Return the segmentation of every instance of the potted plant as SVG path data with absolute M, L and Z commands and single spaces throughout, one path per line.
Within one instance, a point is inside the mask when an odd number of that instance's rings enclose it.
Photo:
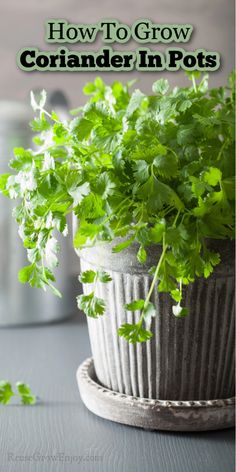
M 38 146 L 37 151 L 18 149 L 10 165 L 15 173 L 1 175 L 1 190 L 7 197 L 20 199 L 14 213 L 30 264 L 19 271 L 19 280 L 44 289 L 51 288 L 56 295 L 61 295 L 54 286 L 53 268 L 58 264 L 58 243 L 55 236 L 55 229 L 65 235 L 68 231 L 66 216 L 72 211 L 75 219 L 74 245 L 81 259 L 81 280 L 85 292 L 78 296 L 78 307 L 87 314 L 95 371 L 90 360 L 78 372 L 82 398 L 89 408 L 102 416 L 118 421 L 145 427 L 168 429 L 211 429 L 233 425 L 233 317 L 234 159 L 234 74 L 229 77 L 229 86 L 208 90 L 208 76 L 200 77 L 198 72 L 190 73 L 191 87 L 169 89 L 168 80 L 160 79 L 153 84 L 153 94 L 148 96 L 137 89 L 130 94 L 131 82 L 124 86 L 118 81 L 107 87 L 99 77 L 84 87 L 84 93 L 92 96 L 85 106 L 73 111 L 76 117 L 62 122 L 54 112 L 50 113 L 45 109 L 46 94 L 44 90 L 38 103 L 32 93 L 31 104 L 38 115 L 30 124 L 38 135 L 33 139 Z

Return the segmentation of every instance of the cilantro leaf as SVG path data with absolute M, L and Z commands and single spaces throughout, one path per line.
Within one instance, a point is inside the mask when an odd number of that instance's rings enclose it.
M 179 318 L 184 317 L 188 315 L 188 309 L 184 307 L 180 307 L 182 306 L 179 304 L 172 306 L 172 311 L 175 317 Z
M 36 396 L 33 394 L 32 393 L 29 385 L 21 382 L 17 382 L 16 385 L 18 392 L 21 398 L 21 403 L 24 405 L 32 405 L 36 403 Z
M 22 284 L 29 282 L 29 281 L 34 270 L 34 265 L 32 264 L 27 266 L 26 266 L 20 269 L 18 273 L 18 279 Z
M 111 281 L 112 281 L 112 277 L 106 272 L 104 271 L 98 271 L 97 276 L 98 276 L 98 280 L 103 283 L 107 283 Z
M 145 263 L 147 258 L 147 254 L 145 248 L 142 246 L 140 246 L 138 251 L 137 254 L 137 258 L 139 262 L 143 264 L 144 263 Z
M 96 318 L 99 316 L 103 315 L 105 311 L 105 301 L 99 298 L 94 295 L 94 292 L 89 293 L 91 294 L 85 295 L 79 295 L 77 298 L 77 304 L 79 309 L 83 310 L 86 315 L 90 317 Z
M 71 126 L 71 130 L 73 134 L 74 132 L 76 136 L 80 141 L 84 139 L 88 138 L 94 126 L 92 121 L 89 120 L 85 118 L 79 117 L 81 118 L 76 118 L 72 121 Z
M 43 112 L 40 117 L 34 118 L 30 123 L 31 129 L 35 132 L 40 132 L 49 130 L 51 126 L 49 122 L 46 120 L 45 115 Z
M 169 88 L 169 84 L 167 79 L 160 79 L 157 81 L 153 83 L 152 89 L 155 94 L 162 94 L 162 95 L 166 94 Z
M 1 174 L 0 177 L 0 192 L 4 194 L 2 195 L 9 196 L 9 193 L 7 187 L 8 178 L 9 178 L 11 174 L 7 173 L 3 174 Z
M 144 99 L 146 99 L 146 97 L 140 90 L 136 89 L 133 93 L 130 99 L 127 109 L 126 113 L 129 118 L 141 105 Z
M 97 278 L 100 282 L 104 283 L 107 283 L 111 281 L 112 279 L 110 275 L 107 272 L 103 271 L 99 271 L 87 270 L 83 272 L 82 272 L 79 277 L 79 281 L 82 283 L 93 283 Z
M 138 160 L 138 161 L 134 163 L 134 173 L 135 177 L 138 182 L 142 183 L 148 180 L 149 176 L 149 167 L 148 163 L 144 160 Z
M 157 171 L 160 175 L 169 179 L 170 178 L 176 176 L 178 163 L 177 159 L 175 155 L 171 153 L 170 153 L 166 155 L 160 155 L 156 156 L 153 162 L 154 165 Z
M 12 397 L 13 395 L 14 397 L 14 392 L 12 391 L 12 387 L 10 383 L 7 381 L 4 380 L 0 381 L 0 403 L 4 404 L 5 405 L 9 403 Z
M 82 283 L 93 283 L 97 275 L 97 273 L 95 271 L 91 270 L 87 270 L 83 272 L 82 272 L 79 277 L 79 281 Z
M 208 171 L 204 173 L 204 181 L 210 185 L 214 187 L 215 186 L 221 181 L 222 173 L 219 168 L 214 167 L 210 167 Z
M 153 303 L 149 302 L 144 306 L 143 312 L 143 316 L 145 321 L 150 324 L 152 318 L 156 316 L 156 309 Z
M 165 231 L 165 221 L 161 221 L 157 223 L 150 229 L 150 237 L 152 241 L 152 242 L 156 243 L 160 243 L 158 242 L 162 241 L 163 235 Z
M 139 324 L 134 324 L 124 323 L 118 330 L 118 334 L 123 337 L 129 342 L 133 344 L 139 342 L 144 342 L 150 339 L 153 335 L 150 331 L 146 330 Z
M 128 311 L 132 311 L 141 310 L 144 306 L 145 301 L 143 299 L 139 299 L 125 305 L 125 307 Z
M 139 196 L 141 200 L 145 200 L 151 213 L 155 213 L 162 209 L 166 205 L 171 205 L 178 209 L 183 209 L 183 204 L 175 191 L 171 187 L 157 179 L 155 176 L 150 176 L 148 180 L 145 184 L 141 185 L 137 191 L 137 195 Z
M 127 248 L 132 244 L 134 239 L 132 238 L 115 245 L 112 249 L 112 252 L 115 253 L 121 252 L 123 250 Z

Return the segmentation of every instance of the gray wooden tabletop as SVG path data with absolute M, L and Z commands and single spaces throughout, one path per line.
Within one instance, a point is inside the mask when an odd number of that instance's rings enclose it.
M 94 416 L 82 404 L 77 387 L 75 373 L 78 366 L 90 353 L 87 328 L 77 317 L 64 323 L 33 327 L 4 329 L 0 329 L 0 379 L 8 379 L 13 382 L 20 380 L 30 383 L 32 390 L 41 398 L 36 406 L 25 406 L 16 405 L 0 407 L 0 472 L 7 472 L 63 472 L 71 471 L 134 472 L 230 472 L 234 470 L 234 432 L 230 430 L 196 434 L 155 432 L 146 431 L 113 423 Z

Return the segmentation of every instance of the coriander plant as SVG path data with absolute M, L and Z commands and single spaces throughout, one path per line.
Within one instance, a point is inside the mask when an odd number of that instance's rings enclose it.
M 78 228 L 74 238 L 74 247 L 81 248 L 105 242 L 113 242 L 116 254 L 134 242 L 138 243 L 137 258 L 141 265 L 146 261 L 148 245 L 161 245 L 162 253 L 150 271 L 151 283 L 146 300 L 135 300 L 125 306 L 125 310 L 139 310 L 140 318 L 137 324 L 123 324 L 118 333 L 130 342 L 147 341 L 153 334 L 147 329 L 151 318 L 155 313 L 155 308 L 151 301 L 152 291 L 168 292 L 173 299 L 173 315 L 179 317 L 186 316 L 187 310 L 181 303 L 183 286 L 192 282 L 198 277 L 208 277 L 220 261 L 220 255 L 207 249 L 206 238 L 223 239 L 232 239 L 234 235 L 234 111 L 235 102 L 234 74 L 229 75 L 229 86 L 209 89 L 207 76 L 200 77 L 198 72 L 189 74 L 191 85 L 185 88 L 170 88 L 167 80 L 161 79 L 155 82 L 152 87 L 153 95 L 147 96 L 138 89 L 130 93 L 131 83 L 124 85 L 117 81 L 108 87 L 99 77 L 84 87 L 84 93 L 91 96 L 85 106 L 73 111 L 74 117 L 66 121 L 61 121 L 55 112 L 48 112 L 45 107 L 46 93 L 42 92 L 39 101 L 31 93 L 31 104 L 37 116 L 31 123 L 32 130 L 38 134 L 33 138 L 37 150 L 18 148 L 14 150 L 15 157 L 9 164 L 14 172 L 0 176 L 0 188 L 3 194 L 12 199 L 17 199 L 14 216 L 19 226 L 19 234 L 27 251 L 30 264 L 19 271 L 19 280 L 23 283 L 28 282 L 34 287 L 51 288 L 56 295 L 61 295 L 53 285 L 54 279 L 53 270 L 58 263 L 58 246 L 56 231 L 66 235 L 68 231 L 66 216 L 72 211 L 78 219 Z M 96 296 L 96 282 L 110 283 L 111 277 L 105 272 L 96 272 L 91 270 L 80 274 L 81 283 L 94 284 L 90 294 L 78 296 L 78 306 L 89 316 L 96 318 L 105 313 L 105 302 Z

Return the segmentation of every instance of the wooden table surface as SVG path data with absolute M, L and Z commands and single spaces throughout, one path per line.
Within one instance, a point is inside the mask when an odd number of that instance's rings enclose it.
M 228 472 L 234 471 L 234 431 L 230 430 L 202 433 L 171 433 L 146 431 L 109 422 L 93 415 L 82 404 L 77 387 L 75 374 L 78 366 L 86 357 L 91 356 L 86 325 L 81 321 L 82 315 L 79 321 L 78 317 L 64 323 L 33 327 L 0 329 L 0 379 L 8 379 L 13 382 L 20 380 L 28 382 L 40 399 L 36 406 L 24 406 L 16 405 L 0 407 L 0 472 L 62 472 L 66 471 L 139 472 Z

